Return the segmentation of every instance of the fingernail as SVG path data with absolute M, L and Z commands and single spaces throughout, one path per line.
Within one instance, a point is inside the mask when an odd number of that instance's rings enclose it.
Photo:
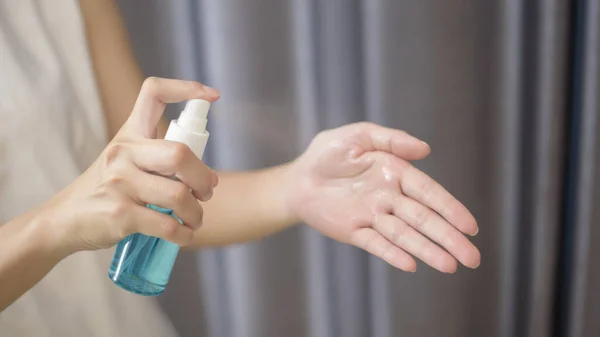
M 476 236 L 478 234 L 479 230 L 479 229 L 477 226 L 475 233 L 471 234 L 471 236 Z
M 213 188 L 217 186 L 219 181 L 218 175 L 213 171 L 212 174 L 212 186 Z
M 479 267 L 481 263 L 481 261 L 479 261 L 479 263 L 475 266 L 471 268 L 474 269 L 475 269 Z
M 217 89 L 204 85 L 203 88 L 207 93 L 215 95 L 220 95 L 219 89 L 218 91 Z
M 424 141 L 421 141 L 425 146 L 430 147 L 430 145 Z

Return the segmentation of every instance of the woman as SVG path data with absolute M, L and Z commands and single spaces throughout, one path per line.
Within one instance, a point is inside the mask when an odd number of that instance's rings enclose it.
M 196 98 L 217 101 L 220 92 L 196 82 L 152 78 L 145 81 L 133 56 L 114 2 L 90 0 L 72 1 L 1 0 L 0 11 L 0 224 L 0 293 L 0 331 L 8 336 L 171 336 L 175 333 L 152 299 L 130 294 L 112 285 L 105 274 L 113 251 L 105 250 L 135 231 L 159 237 L 192 249 L 255 240 L 302 222 L 335 239 L 364 249 L 403 271 L 415 271 L 416 265 L 412 255 L 443 272 L 455 272 L 458 261 L 471 269 L 479 266 L 480 254 L 463 234 L 476 235 L 478 227 L 470 212 L 444 189 L 408 162 L 426 157 L 430 150 L 428 145 L 403 132 L 367 123 L 353 124 L 319 134 L 305 152 L 292 162 L 260 171 L 217 174 L 192 155 L 188 147 L 162 140 L 167 126 L 162 116 L 165 104 Z M 149 203 L 173 209 L 186 225 L 181 226 L 170 217 L 143 207 Z M 161 177 L 177 173 L 181 183 Z

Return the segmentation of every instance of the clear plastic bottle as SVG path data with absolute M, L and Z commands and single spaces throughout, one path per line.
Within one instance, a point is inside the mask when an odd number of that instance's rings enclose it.
M 109 276 L 113 282 L 125 290 L 142 295 L 151 296 L 159 295 L 165 290 L 180 247 L 174 243 L 158 238 L 137 233 L 128 236 L 118 244 L 109 269 Z M 181 142 L 189 146 L 195 155 L 201 160 L 209 135 L 206 130 L 207 118 L 210 102 L 198 99 L 189 101 L 178 119 L 172 121 L 165 137 L 168 140 Z M 172 216 L 181 222 L 171 210 L 154 205 L 146 205 L 152 209 Z

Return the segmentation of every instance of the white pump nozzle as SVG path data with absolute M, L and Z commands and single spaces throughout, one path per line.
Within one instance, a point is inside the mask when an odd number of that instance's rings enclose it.
M 208 111 L 210 107 L 210 102 L 200 99 L 188 100 L 184 109 L 177 120 L 172 121 L 165 137 L 168 140 L 180 142 L 186 144 L 194 153 L 197 157 L 201 159 L 209 136 L 209 134 L 206 130 Z
M 207 122 L 207 117 L 210 106 L 210 102 L 200 99 L 194 99 L 188 101 L 185 107 L 177 121 L 177 124 L 182 128 L 191 132 L 201 133 L 205 131 Z

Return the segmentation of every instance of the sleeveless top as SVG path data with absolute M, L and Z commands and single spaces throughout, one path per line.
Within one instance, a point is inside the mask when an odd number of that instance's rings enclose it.
M 0 0 L 0 225 L 49 199 L 83 172 L 97 157 L 107 142 L 105 122 L 94 78 L 91 61 L 87 48 L 83 21 L 77 0 Z M 133 336 L 155 337 L 176 336 L 174 329 L 154 298 L 135 295 L 120 289 L 108 278 L 107 273 L 113 250 L 76 253 L 62 261 L 32 289 L 0 313 L 0 337 L 56 337 Z

